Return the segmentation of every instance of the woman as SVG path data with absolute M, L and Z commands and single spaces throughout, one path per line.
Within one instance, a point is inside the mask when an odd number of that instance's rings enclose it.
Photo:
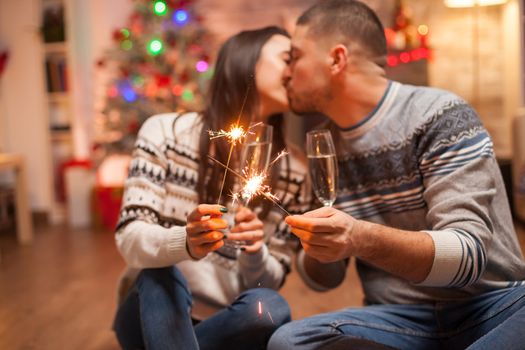
M 265 220 L 265 226 L 252 210 L 242 207 L 235 213 L 235 224 L 226 237 L 224 231 L 228 226 L 222 215 L 227 211 L 226 206 L 197 203 L 217 203 L 224 170 L 208 159 L 209 154 L 226 164 L 229 148 L 225 139 L 210 140 L 207 131 L 227 128 L 241 116 L 241 124 L 258 121 L 274 124 L 273 151 L 280 151 L 285 145 L 282 132 L 282 113 L 288 110 L 286 93 L 281 83 L 281 77 L 286 65 L 290 43 L 288 34 L 276 26 L 242 32 L 226 41 L 219 52 L 215 74 L 211 82 L 208 105 L 204 113 L 166 114 L 149 118 L 140 130 L 123 198 L 123 205 L 116 235 L 116 243 L 128 266 L 142 271 L 119 307 L 114 324 L 117 337 L 123 348 L 172 349 L 264 349 L 269 338 L 276 328 L 290 320 L 289 306 L 274 290 L 281 286 L 290 265 L 290 256 L 281 213 L 266 202 L 261 202 L 264 208 L 259 216 Z M 306 208 L 301 208 L 305 171 L 303 165 L 292 157 L 280 167 L 276 167 L 272 176 L 273 188 L 289 211 L 301 212 Z M 245 242 L 240 251 L 223 247 L 225 238 Z M 235 179 L 228 174 L 224 193 L 232 189 Z

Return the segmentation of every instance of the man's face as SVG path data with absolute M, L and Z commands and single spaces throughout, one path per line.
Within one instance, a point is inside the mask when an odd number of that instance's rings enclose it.
M 290 62 L 288 68 L 284 74 L 284 84 L 286 88 L 289 101 L 292 111 L 298 114 L 305 114 L 319 112 L 323 112 L 327 103 L 330 99 L 329 68 L 329 59 L 328 52 L 323 49 L 323 45 L 317 44 L 312 37 L 308 35 L 306 26 L 298 26 L 292 38 L 290 57 Z

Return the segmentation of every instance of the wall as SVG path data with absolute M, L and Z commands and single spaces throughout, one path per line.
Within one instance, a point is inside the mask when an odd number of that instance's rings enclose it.
M 452 91 L 469 101 L 476 109 L 488 131 L 492 135 L 497 156 L 501 158 L 510 158 L 512 154 L 511 123 L 519 102 L 520 87 L 519 78 L 519 36 L 517 0 L 510 0 L 507 5 L 457 9 L 446 8 L 442 0 L 422 1 L 411 0 L 406 2 L 412 9 L 416 20 L 427 24 L 430 29 L 430 42 L 434 52 L 434 58 L 429 66 L 429 85 Z
M 10 50 L 10 57 L 7 68 L 0 82 L 0 131 L 3 151 L 23 154 L 27 161 L 30 202 L 32 209 L 38 211 L 46 211 L 50 208 L 52 199 L 49 136 L 47 129 L 46 103 L 44 93 L 45 89 L 41 47 L 39 35 L 40 15 L 39 0 L 19 0 L 15 1 L 0 1 L 0 42 Z
M 66 0 L 67 4 L 70 34 L 70 53 L 72 64 L 73 102 L 75 155 L 78 158 L 86 158 L 90 156 L 93 134 L 93 126 L 94 116 L 105 96 L 107 76 L 102 70 L 96 69 L 96 63 L 102 56 L 105 50 L 112 45 L 112 34 L 115 29 L 123 27 L 126 23 L 133 4 L 131 0 L 114 0 L 110 1 L 100 0 Z

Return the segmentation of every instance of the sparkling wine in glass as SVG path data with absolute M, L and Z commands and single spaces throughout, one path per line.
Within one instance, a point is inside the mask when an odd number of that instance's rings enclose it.
M 248 178 L 259 175 L 265 174 L 268 168 L 270 162 L 272 146 L 273 126 L 262 123 L 255 123 L 250 126 L 241 149 L 240 166 L 240 170 Z M 243 191 L 241 193 L 241 202 L 246 205 L 251 197 L 251 193 Z
M 337 176 L 338 172 L 335 148 L 331 134 L 329 130 L 315 130 L 307 133 L 306 145 L 309 168 L 309 172 L 314 192 L 316 196 L 324 206 L 329 207 L 335 202 L 337 193 Z
M 242 174 L 248 178 L 266 173 L 268 167 L 270 162 L 272 145 L 273 126 L 261 123 L 250 124 L 246 137 L 241 147 L 239 167 Z M 233 239 L 234 234 L 230 234 L 230 238 L 226 240 L 224 246 L 220 249 L 223 254 L 234 256 L 239 248 L 248 242 Z M 243 206 L 247 206 L 249 202 L 253 197 L 253 193 L 241 189 L 239 201 Z M 229 212 L 225 217 L 231 229 L 235 225 L 234 221 L 236 206 L 232 205 L 230 207 L 231 215 Z M 243 183 L 237 183 L 238 188 L 245 185 L 243 180 Z

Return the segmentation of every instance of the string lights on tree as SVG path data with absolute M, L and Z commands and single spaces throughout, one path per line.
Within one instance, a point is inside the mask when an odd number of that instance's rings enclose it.
M 113 77 L 107 86 L 104 106 L 97 116 L 95 126 L 95 151 L 100 151 L 94 158 L 102 158 L 111 153 L 131 153 L 137 132 L 144 120 L 154 114 L 177 111 L 194 111 L 201 110 L 203 106 L 203 96 L 213 72 L 212 59 L 210 52 L 214 52 L 214 43 L 202 23 L 202 18 L 195 7 L 196 0 L 133 0 L 133 10 L 126 27 L 114 29 L 112 37 L 115 45 L 98 62 L 99 69 L 104 69 Z

